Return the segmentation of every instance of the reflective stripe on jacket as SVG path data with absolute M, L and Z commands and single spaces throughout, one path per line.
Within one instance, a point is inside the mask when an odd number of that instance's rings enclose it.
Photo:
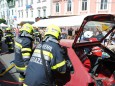
M 27 65 L 29 60 L 30 60 L 30 59 L 32 52 L 32 40 L 26 37 L 18 37 L 17 39 L 16 37 L 15 44 L 15 62 L 16 66 L 21 67 L 23 67 Z

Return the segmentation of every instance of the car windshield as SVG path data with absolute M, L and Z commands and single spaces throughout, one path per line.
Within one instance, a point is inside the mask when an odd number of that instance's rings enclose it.
M 93 21 L 89 21 L 91 22 L 87 22 L 84 27 L 83 30 L 83 31 L 80 36 L 79 38 L 79 42 L 86 42 L 99 41 L 112 29 L 113 23 L 109 22 L 105 22 Z M 110 36 L 105 37 L 107 38 Z

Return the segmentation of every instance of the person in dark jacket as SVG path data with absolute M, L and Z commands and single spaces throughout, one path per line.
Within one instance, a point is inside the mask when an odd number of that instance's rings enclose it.
M 2 50 L 2 42 L 3 32 L 1 28 L 0 31 L 0 54 Z
M 10 53 L 14 52 L 14 43 L 13 45 L 14 40 L 14 36 L 12 32 L 11 33 L 11 28 L 7 27 L 9 28 L 6 28 L 5 37 L 5 43 L 7 44 L 8 48 L 8 52 Z
M 19 36 L 16 37 L 15 42 L 15 57 L 14 61 L 17 72 L 19 72 L 20 73 L 19 78 L 19 82 L 23 82 L 25 77 L 25 71 L 29 61 L 32 54 L 33 42 L 33 26 L 28 23 L 27 23 L 23 25 L 20 31 L 20 32 Z
M 38 29 L 35 29 L 34 32 L 34 38 L 35 42 L 34 40 L 35 44 L 38 44 L 41 40 L 41 35 Z
M 54 76 L 55 76 L 54 73 L 56 72 L 60 72 L 58 73 L 64 74 L 66 71 L 66 60 L 65 62 L 63 51 L 59 43 L 60 38 L 61 34 L 61 30 L 58 26 L 54 25 L 51 25 L 46 28 L 45 36 L 41 43 L 38 45 L 37 46 L 29 62 L 26 72 L 25 80 L 25 84 L 22 86 L 56 86 Z
M 73 34 L 73 30 L 74 29 L 70 28 L 68 30 L 68 35 L 67 39 L 72 39 Z

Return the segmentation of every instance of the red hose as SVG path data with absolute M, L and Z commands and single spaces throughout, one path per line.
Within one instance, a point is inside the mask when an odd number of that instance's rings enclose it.
M 23 84 L 23 82 L 16 82 L 4 80 L 0 80 L 0 82 L 6 83 L 9 84 Z

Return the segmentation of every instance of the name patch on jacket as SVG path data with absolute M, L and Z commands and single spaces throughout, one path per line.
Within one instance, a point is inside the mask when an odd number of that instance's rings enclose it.
M 43 45 L 39 44 L 40 45 L 36 47 L 40 49 L 42 45 L 42 49 L 45 50 L 52 51 L 52 47 L 46 44 Z
M 42 66 L 42 61 L 41 57 L 31 57 L 30 62 L 35 62 L 33 63 L 41 64 Z

